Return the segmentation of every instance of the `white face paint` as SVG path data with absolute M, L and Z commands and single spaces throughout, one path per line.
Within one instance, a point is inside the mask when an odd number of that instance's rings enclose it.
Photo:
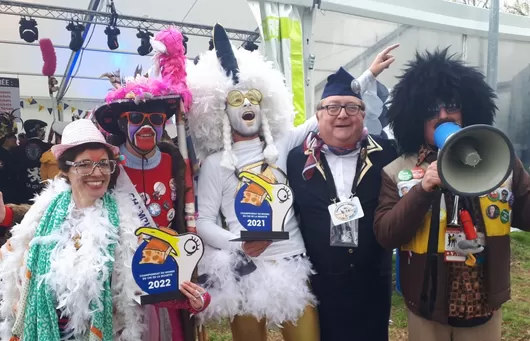
M 245 97 L 243 104 L 237 108 L 227 103 L 226 110 L 232 129 L 243 137 L 251 137 L 255 135 L 258 135 L 261 128 L 262 117 L 261 116 L 261 108 L 259 104 L 253 104 Z

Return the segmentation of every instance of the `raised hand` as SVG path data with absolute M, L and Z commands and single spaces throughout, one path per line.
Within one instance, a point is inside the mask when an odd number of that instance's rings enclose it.
M 395 57 L 388 53 L 400 46 L 400 44 L 395 44 L 390 46 L 389 46 L 382 51 L 376 56 L 369 69 L 376 78 L 382 71 L 387 68 L 395 61 Z

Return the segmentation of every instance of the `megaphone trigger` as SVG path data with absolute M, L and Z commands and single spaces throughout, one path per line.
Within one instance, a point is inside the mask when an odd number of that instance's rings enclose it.
M 444 188 L 455 194 L 462 196 L 479 196 L 484 195 L 499 187 L 511 174 L 515 157 L 514 148 L 509 139 L 502 131 L 489 125 L 474 125 L 461 128 L 458 124 L 451 122 L 444 122 L 437 127 L 434 134 L 434 141 L 439 150 L 437 166 L 440 179 Z

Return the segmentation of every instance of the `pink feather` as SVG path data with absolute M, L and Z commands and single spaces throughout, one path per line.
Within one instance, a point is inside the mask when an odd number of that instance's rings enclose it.
M 158 63 L 160 66 L 161 76 L 164 81 L 170 83 L 175 90 L 182 96 L 186 112 L 189 112 L 192 101 L 192 97 L 191 92 L 188 88 L 186 81 L 187 74 L 186 71 L 186 63 L 187 59 L 185 53 L 183 42 L 183 34 L 175 28 L 172 27 L 158 32 L 154 39 L 163 43 L 166 47 L 166 53 L 157 53 L 154 57 L 158 59 Z
M 151 79 L 135 80 L 127 82 L 122 88 L 111 91 L 105 98 L 107 103 L 128 98 L 131 93 L 137 96 L 141 96 L 145 93 L 149 93 L 154 97 L 173 95 L 177 94 L 181 96 L 184 104 L 185 111 L 189 112 L 192 102 L 192 95 L 186 83 L 186 57 L 184 53 L 183 38 L 182 34 L 175 28 L 170 28 L 159 32 L 155 38 L 166 46 L 166 53 L 156 53 L 155 58 L 157 58 L 161 73 L 161 80 Z
M 52 77 L 55 73 L 57 65 L 57 60 L 56 56 L 55 49 L 51 40 L 47 38 L 42 38 L 44 39 L 40 39 L 39 43 L 41 51 L 44 64 L 42 70 L 42 74 L 45 76 Z

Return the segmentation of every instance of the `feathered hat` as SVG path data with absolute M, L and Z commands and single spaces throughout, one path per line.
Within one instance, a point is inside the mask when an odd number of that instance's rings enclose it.
M 278 154 L 274 141 L 281 137 L 292 125 L 294 114 L 294 109 L 290 92 L 286 87 L 283 74 L 278 70 L 257 51 L 251 52 L 242 48 L 236 49 L 231 45 L 225 30 L 221 25 L 216 24 L 213 31 L 213 39 L 214 49 L 201 54 L 196 65 L 188 63 L 188 83 L 193 95 L 193 106 L 188 116 L 191 131 L 196 143 L 198 156 L 202 158 L 213 153 L 224 150 L 222 165 L 233 170 L 237 164 L 237 160 L 232 150 L 232 130 L 226 110 L 226 101 L 228 93 L 233 90 L 243 90 L 258 89 L 264 96 L 260 104 L 262 119 L 261 134 L 266 144 L 264 155 L 267 161 L 272 163 L 276 161 Z
M 16 123 L 16 118 L 14 114 L 14 112 L 19 109 L 16 109 L 11 112 L 0 112 L 0 139 L 4 138 L 5 137 L 12 136 L 17 134 L 18 130 Z
M 409 62 L 405 71 L 391 93 L 391 103 L 388 113 L 388 119 L 395 138 L 402 152 L 406 154 L 416 153 L 424 143 L 424 122 L 433 118 L 428 109 L 439 101 L 445 102 L 456 101 L 460 104 L 463 124 L 465 126 L 477 124 L 493 124 L 497 108 L 495 104 L 496 95 L 491 87 L 485 82 L 484 75 L 477 69 L 466 65 L 454 55 L 448 55 L 448 48 L 432 52 L 416 53 L 415 59 Z
M 170 28 L 159 32 L 154 38 L 151 43 L 155 52 L 154 58 L 155 70 L 155 76 L 161 75 L 161 79 L 154 79 L 138 74 L 133 78 L 126 79 L 124 84 L 112 84 L 116 89 L 111 91 L 105 99 L 106 103 L 95 110 L 95 118 L 100 126 L 109 133 L 119 135 L 121 134 L 118 125 L 118 121 L 121 114 L 128 111 L 151 112 L 165 112 L 168 119 L 180 111 L 181 98 L 185 112 L 189 111 L 192 99 L 191 93 L 186 84 L 186 59 L 182 33 L 175 28 Z

